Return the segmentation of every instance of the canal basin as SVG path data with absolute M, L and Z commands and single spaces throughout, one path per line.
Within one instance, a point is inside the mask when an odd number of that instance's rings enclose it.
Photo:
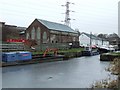
M 51 62 L 36 64 L 26 65 L 20 66 L 6 67 L 2 68 L 2 87 L 5 88 L 90 88 L 92 84 L 96 81 L 98 81 L 104 79 L 108 77 L 109 72 L 105 71 L 105 68 L 108 67 L 109 63 L 110 62 L 101 62 L 99 59 L 100 56 L 98 55 L 94 56 L 88 57 L 83 57 L 75 58 L 68 60 L 65 61 Z

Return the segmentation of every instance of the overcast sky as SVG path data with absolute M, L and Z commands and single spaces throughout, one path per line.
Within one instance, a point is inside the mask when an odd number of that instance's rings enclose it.
M 69 1 L 73 3 L 75 3 L 75 5 L 70 4 L 70 10 L 75 11 L 73 14 L 71 11 L 70 16 L 71 18 L 77 20 L 71 20 L 71 27 L 74 29 L 78 28 L 80 32 L 87 32 L 87 33 L 91 32 L 95 34 L 102 33 L 118 33 L 118 1 L 120 1 L 120 0 L 67 0 Z M 2 22 L 6 22 L 6 24 L 10 24 L 19 26 L 28 27 L 32 22 L 35 18 L 37 18 L 55 22 L 62 23 L 64 23 L 60 21 L 63 21 L 65 17 L 65 15 L 63 14 L 61 14 L 65 12 L 65 7 L 60 6 L 63 5 L 65 5 L 66 1 L 66 0 L 0 0 L 0 21 Z

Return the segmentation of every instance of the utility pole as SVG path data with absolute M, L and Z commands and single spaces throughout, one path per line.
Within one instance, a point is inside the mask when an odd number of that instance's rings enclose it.
M 65 16 L 65 20 L 62 22 L 65 22 L 65 25 L 70 26 L 71 26 L 70 20 L 71 20 L 70 16 L 70 12 L 76 12 L 74 11 L 69 10 L 69 8 L 70 6 L 68 5 L 73 4 L 75 3 L 72 3 L 67 0 L 66 4 L 65 5 L 61 5 L 61 6 L 65 6 L 66 7 Z M 75 20 L 74 18 L 73 20 Z
M 90 32 L 90 48 L 92 45 L 92 32 Z

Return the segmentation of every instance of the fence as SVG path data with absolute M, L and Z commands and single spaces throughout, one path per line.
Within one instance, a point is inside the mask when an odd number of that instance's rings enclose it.
M 68 49 L 70 47 L 68 43 L 50 43 L 48 44 L 42 44 L 35 46 L 35 50 L 39 51 L 40 50 L 45 50 L 47 48 L 53 48 L 64 49 Z
M 25 48 L 24 44 L 0 44 L 0 50 L 4 52 L 7 51 L 21 51 L 25 50 Z
M 32 49 L 28 47 L 23 44 L 0 44 L 0 50 L 4 51 L 2 52 L 13 51 L 21 51 L 28 50 L 32 50 Z M 46 50 L 46 48 L 54 48 L 63 49 L 67 49 L 71 46 L 68 45 L 68 43 L 50 43 L 48 44 L 42 44 L 34 46 L 34 47 L 36 51 L 40 51 L 43 50 L 41 51 Z

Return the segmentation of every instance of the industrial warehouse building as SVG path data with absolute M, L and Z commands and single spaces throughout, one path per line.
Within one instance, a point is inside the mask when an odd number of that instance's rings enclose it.
M 70 46 L 71 45 L 73 47 L 78 47 L 79 45 L 79 37 L 78 32 L 75 31 L 71 28 L 65 25 L 57 23 L 44 20 L 39 19 L 35 19 L 31 24 L 26 30 L 26 39 L 32 41 L 34 41 L 36 44 L 37 45 L 33 47 L 40 49 L 38 50 L 41 50 L 42 49 L 54 47 L 55 48 L 63 48 L 61 47 L 65 48 L 66 46 L 66 48 Z

